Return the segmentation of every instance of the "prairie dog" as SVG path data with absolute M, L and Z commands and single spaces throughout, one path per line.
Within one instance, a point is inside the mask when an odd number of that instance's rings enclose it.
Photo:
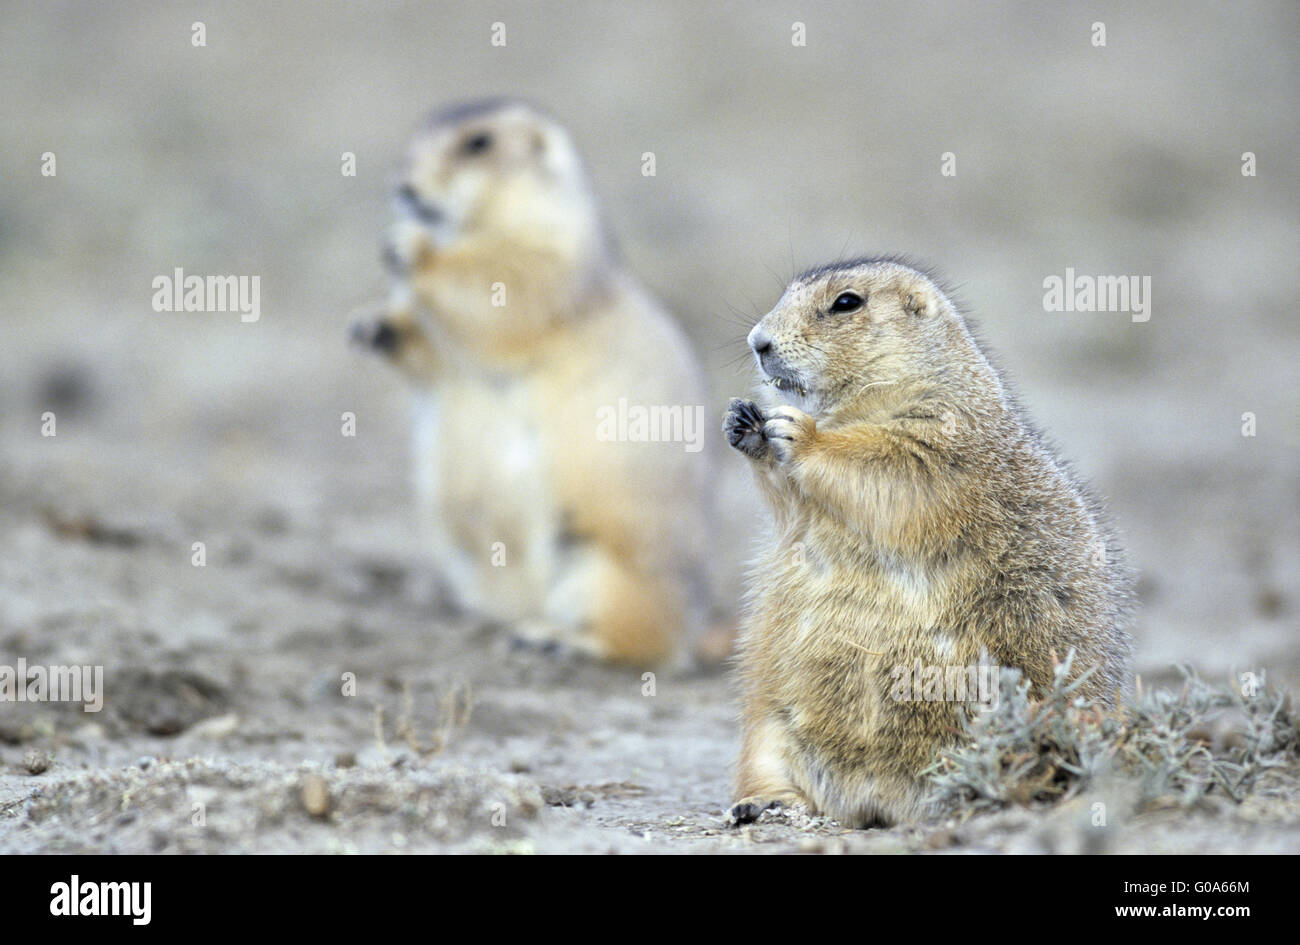
M 706 571 L 706 464 L 702 430 L 691 430 L 706 401 L 703 370 L 679 325 L 634 281 L 612 252 L 583 166 L 568 134 L 550 118 L 519 102 L 503 100 L 460 105 L 432 116 L 414 138 L 397 191 L 398 219 L 389 234 L 386 257 L 395 278 L 387 315 L 355 331 L 359 339 L 384 353 L 413 384 L 415 478 L 422 522 L 455 595 L 468 607 L 510 625 L 524 639 L 561 645 L 605 660 L 643 665 L 667 661 L 707 618 L 709 601 Z M 610 425 L 622 406 L 666 409 L 657 439 Z
M 796 279 L 747 337 L 766 384 L 758 401 L 732 400 L 723 424 L 728 441 L 748 458 L 774 519 L 771 537 L 752 568 L 739 648 L 744 737 L 730 822 L 750 821 L 771 806 L 800 804 L 854 827 L 914 820 L 928 813 L 917 775 L 960 731 L 961 713 L 973 710 L 973 703 L 899 696 L 900 667 L 973 667 L 983 662 L 1021 669 L 1036 690 L 1050 682 L 1054 660 L 1074 648 L 1074 672 L 1093 671 L 1079 692 L 1110 704 L 1127 677 L 1129 577 L 1112 536 L 1086 490 L 1030 425 L 956 308 L 930 277 L 894 259 L 864 259 L 811 270 Z

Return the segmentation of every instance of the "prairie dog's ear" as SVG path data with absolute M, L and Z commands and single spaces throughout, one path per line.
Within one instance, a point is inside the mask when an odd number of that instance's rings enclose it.
M 550 147 L 550 143 L 547 133 L 543 127 L 535 127 L 531 130 L 529 142 L 532 154 L 536 157 L 542 157 L 546 154 Z
M 531 155 L 534 161 L 547 172 L 557 177 L 566 178 L 578 174 L 580 166 L 576 149 L 566 132 L 557 126 L 548 122 L 538 121 L 530 128 L 529 141 Z
M 920 282 L 914 282 L 900 287 L 900 295 L 903 309 L 909 316 L 922 317 L 933 314 L 937 311 L 938 306 L 932 289 Z

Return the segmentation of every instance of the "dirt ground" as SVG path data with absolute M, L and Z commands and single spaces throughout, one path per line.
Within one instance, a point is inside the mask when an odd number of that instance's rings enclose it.
M 1300 7 L 1168 3 L 1110 15 L 1106 48 L 1088 43 L 1095 12 L 988 4 L 912 13 L 905 5 L 807 5 L 808 48 L 790 47 L 791 17 L 782 5 L 505 5 L 491 16 L 439 5 L 223 6 L 207 15 L 207 47 L 190 45 L 192 13 L 169 4 L 8 5 L 0 70 L 6 104 L 0 213 L 4 367 L 0 382 L 0 663 L 103 665 L 105 706 L 0 703 L 0 852 L 1300 852 L 1300 800 L 1288 791 L 1234 805 L 1134 816 L 1122 783 L 1049 811 L 1017 810 L 917 828 L 852 832 L 822 821 L 776 816 L 739 831 L 721 825 L 738 732 L 728 674 L 720 667 L 658 672 L 650 695 L 644 675 L 511 648 L 509 629 L 450 607 L 410 516 L 404 393 L 395 377 L 345 345 L 349 320 L 384 291 L 376 246 L 401 141 L 425 108 L 457 98 L 524 91 L 573 126 L 629 263 L 682 319 L 714 372 L 716 411 L 750 384 L 740 339 L 795 268 L 847 252 L 908 251 L 952 278 L 1036 417 L 1106 497 L 1142 575 L 1135 667 L 1148 685 L 1172 682 L 1181 662 L 1216 680 L 1250 669 L 1300 689 L 1300 490 L 1295 247 L 1300 244 L 1294 91 L 1300 84 Z M 261 275 L 263 316 L 153 312 L 151 280 L 175 269 Z M 1065 270 L 1152 276 L 1152 318 L 1042 311 L 1042 279 Z M 717 557 L 740 567 L 748 484 L 733 464 L 720 482 L 730 517 L 719 526 Z M 1100 795 L 1115 812 L 1108 830 L 1087 829 L 1089 804 Z M 487 42 L 494 19 L 509 27 L 505 50 Z M 358 177 L 340 175 L 340 152 L 357 154 Z M 658 176 L 641 177 L 642 152 L 657 152 Z M 1257 154 L 1258 177 L 1241 176 L 1241 152 Z M 957 178 L 938 173 L 944 151 L 957 154 Z M 40 175 L 44 152 L 57 154 L 57 176 Z M 357 436 L 340 435 L 343 413 L 356 414 Z M 45 413 L 57 416 L 57 436 L 41 436 Z

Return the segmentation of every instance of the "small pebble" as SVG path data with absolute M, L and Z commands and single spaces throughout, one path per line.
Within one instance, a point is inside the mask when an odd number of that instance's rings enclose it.
M 323 818 L 329 813 L 331 802 L 328 785 L 324 778 L 319 775 L 310 774 L 303 777 L 300 788 L 300 797 L 303 808 L 312 816 L 318 818 Z
M 191 734 L 197 737 L 212 739 L 222 739 L 234 734 L 238 729 L 241 720 L 238 715 L 232 713 L 203 720 L 191 728 Z
M 24 755 L 22 763 L 23 767 L 29 774 L 36 775 L 43 773 L 50 767 L 51 759 L 49 755 L 37 749 L 32 749 L 27 751 Z

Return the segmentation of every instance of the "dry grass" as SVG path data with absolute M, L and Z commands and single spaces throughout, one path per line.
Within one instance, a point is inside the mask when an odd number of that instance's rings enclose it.
M 1044 805 L 1075 796 L 1106 773 L 1130 781 L 1137 789 L 1139 810 L 1193 806 L 1215 796 L 1239 803 L 1251 794 L 1274 791 L 1293 771 L 1300 754 L 1300 725 L 1288 694 L 1269 687 L 1263 678 L 1244 677 L 1238 686 L 1211 686 L 1185 668 L 1182 689 L 1144 691 L 1139 679 L 1133 699 L 1114 709 L 1102 708 L 1075 694 L 1086 675 L 1071 678 L 1072 653 L 1057 664 L 1051 689 L 1039 698 L 1016 670 L 1003 670 L 998 705 L 971 718 L 962 744 L 941 754 L 927 772 L 937 800 L 947 809 L 975 812 L 1015 805 Z
M 403 706 L 394 731 L 395 738 L 406 743 L 411 750 L 423 758 L 428 758 L 441 754 L 448 746 L 457 732 L 462 730 L 469 724 L 473 702 L 470 684 L 458 682 L 447 689 L 440 701 L 439 710 L 427 743 L 420 741 L 414 719 L 413 702 L 409 683 L 403 683 Z M 387 754 L 388 744 L 385 733 L 383 704 L 374 703 L 374 724 L 375 740 L 381 751 Z

